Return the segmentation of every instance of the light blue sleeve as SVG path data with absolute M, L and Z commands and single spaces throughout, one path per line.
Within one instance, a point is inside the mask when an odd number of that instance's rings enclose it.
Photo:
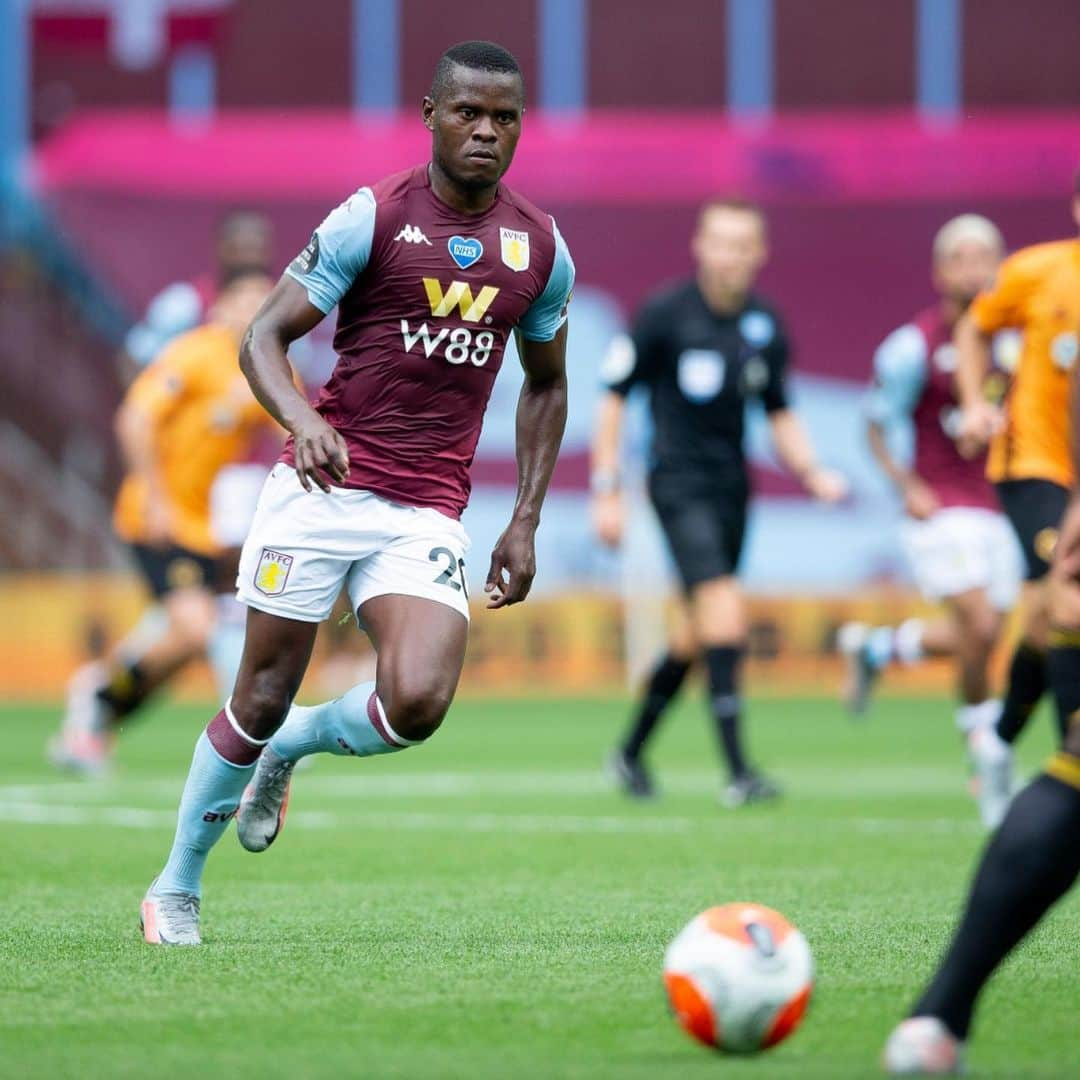
M 308 245 L 287 268 L 286 273 L 305 287 L 310 302 L 325 314 L 330 312 L 349 289 L 367 264 L 372 249 L 376 205 L 373 193 L 369 188 L 361 188 L 346 201 L 331 212 L 315 231 Z
M 194 328 L 202 321 L 204 315 L 202 300 L 195 286 L 186 282 L 176 282 L 167 286 L 152 299 L 142 320 L 129 330 L 125 343 L 125 351 L 140 366 L 147 366 L 174 337 Z
M 870 420 L 883 426 L 906 420 L 910 417 L 922 393 L 927 375 L 927 354 L 925 337 L 916 326 L 908 324 L 891 333 L 876 351 L 874 358 L 874 384 L 867 402 L 867 413 Z
M 567 307 L 575 282 L 575 268 L 567 247 L 553 219 L 552 220 L 555 244 L 555 257 L 546 287 L 518 322 L 518 329 L 526 340 L 541 342 L 552 341 L 567 319 Z

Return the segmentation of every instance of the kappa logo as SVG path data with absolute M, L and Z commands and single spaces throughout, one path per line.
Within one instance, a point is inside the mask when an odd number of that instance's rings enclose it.
M 426 236 L 420 228 L 411 224 L 406 224 L 393 239 L 397 242 L 403 241 L 412 244 L 424 244 L 428 246 L 432 246 L 431 242 Z
M 263 595 L 274 596 L 283 593 L 294 560 L 292 556 L 266 548 L 264 548 L 254 576 L 254 585 Z
M 456 307 L 464 321 L 478 323 L 484 318 L 499 292 L 498 288 L 485 284 L 474 298 L 469 284 L 453 280 L 445 290 L 438 279 L 426 278 L 422 279 L 432 315 L 436 317 L 448 317 Z

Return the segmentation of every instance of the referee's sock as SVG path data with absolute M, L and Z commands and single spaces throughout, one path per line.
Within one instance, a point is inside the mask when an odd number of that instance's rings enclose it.
M 1047 686 L 1046 663 L 1046 653 L 1025 641 L 1021 641 L 1015 651 L 1010 666 L 1007 691 L 1003 702 L 1002 711 L 997 723 L 997 732 L 1001 739 L 1010 744 L 1014 743 L 1033 713 Z
M 628 735 L 622 746 L 623 754 L 631 760 L 636 760 L 655 729 L 662 714 L 681 687 L 692 664 L 692 660 L 685 660 L 668 653 L 659 662 L 651 674 L 638 712 Z
M 743 649 L 736 646 L 709 646 L 704 649 L 704 657 L 708 672 L 710 703 L 719 742 L 733 780 L 747 775 L 750 771 L 741 743 L 741 702 L 738 685 Z

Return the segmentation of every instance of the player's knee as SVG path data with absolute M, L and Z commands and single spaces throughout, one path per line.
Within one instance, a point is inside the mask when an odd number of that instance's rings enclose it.
M 999 633 L 1000 625 L 1000 616 L 991 607 L 975 612 L 968 625 L 967 629 L 977 650 L 982 653 L 989 654 L 993 649 Z
M 422 680 L 395 687 L 388 703 L 388 719 L 393 730 L 404 739 L 415 742 L 428 739 L 439 728 L 452 700 L 452 689 Z
M 288 677 L 270 668 L 256 673 L 234 691 L 230 706 L 237 721 L 246 732 L 256 738 L 266 738 L 273 734 L 284 720 L 292 704 L 292 687 Z

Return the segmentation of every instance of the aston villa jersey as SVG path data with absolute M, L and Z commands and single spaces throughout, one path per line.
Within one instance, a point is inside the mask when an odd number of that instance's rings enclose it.
M 349 476 L 344 486 L 368 490 L 402 504 L 430 507 L 457 519 L 468 502 L 469 473 L 487 404 L 511 331 L 531 341 L 552 341 L 564 322 L 575 273 L 572 260 L 553 219 L 502 184 L 490 209 L 475 215 L 459 213 L 440 201 L 431 189 L 426 164 L 361 189 L 328 216 L 286 272 L 304 286 L 311 303 L 324 313 L 339 307 L 334 346 L 340 360 L 314 407 L 349 444 Z M 294 464 L 291 439 L 281 460 Z

